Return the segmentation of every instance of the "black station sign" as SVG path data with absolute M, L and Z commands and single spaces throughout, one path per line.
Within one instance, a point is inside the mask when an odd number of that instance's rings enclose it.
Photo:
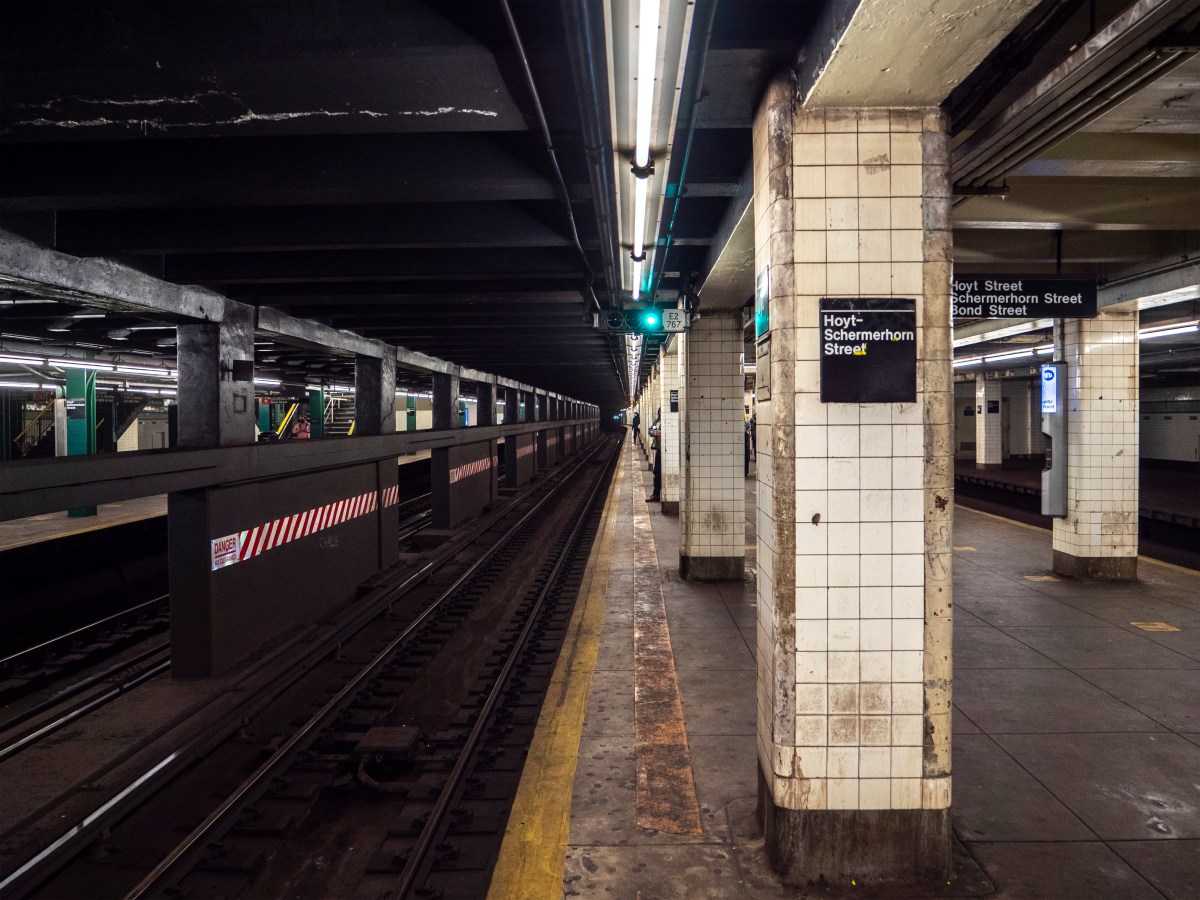
M 954 318 L 1075 318 L 1095 316 L 1097 311 L 1097 286 L 1094 278 L 1059 276 L 979 275 L 973 274 L 955 277 L 952 287 L 952 308 Z
M 820 398 L 822 402 L 869 403 L 916 402 L 916 324 L 915 301 L 884 298 L 821 298 L 820 303 Z

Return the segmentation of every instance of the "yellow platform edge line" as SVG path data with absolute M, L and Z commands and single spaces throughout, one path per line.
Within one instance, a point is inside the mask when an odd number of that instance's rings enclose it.
M 599 548 L 586 567 L 577 606 L 551 680 L 525 764 L 487 896 L 491 900 L 561 899 L 569 828 L 570 805 L 585 712 L 597 659 L 603 625 L 617 511 L 616 499 L 624 478 L 625 452 L 608 491 L 600 531 Z
M 957 508 L 1012 526 L 1049 534 L 1050 529 L 1022 522 L 962 505 L 956 504 Z M 1138 560 L 1149 564 L 1181 573 L 1194 576 L 1200 574 L 1197 570 L 1138 554 Z

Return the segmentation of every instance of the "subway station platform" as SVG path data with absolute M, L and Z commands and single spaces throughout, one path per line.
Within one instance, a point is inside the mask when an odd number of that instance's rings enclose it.
M 0 551 L 43 542 L 78 534 L 163 516 L 167 514 L 167 494 L 151 496 L 106 504 L 97 507 L 97 515 L 84 517 L 71 517 L 64 511 L 0 522 Z
M 1143 558 L 1137 584 L 1079 583 L 1050 574 L 1050 541 L 1045 531 L 960 507 L 955 511 L 954 734 L 953 822 L 957 847 L 955 883 L 903 896 L 992 896 L 1004 898 L 1192 898 L 1200 891 L 1200 724 L 1194 698 L 1200 690 L 1200 573 Z M 614 483 L 572 628 L 529 757 L 489 896 L 760 898 L 801 896 L 778 881 L 766 860 L 756 818 L 756 626 L 752 521 L 748 525 L 746 582 L 687 584 L 678 577 L 679 522 L 645 501 L 651 480 L 642 452 L 630 440 Z M 750 479 L 746 509 L 755 509 Z

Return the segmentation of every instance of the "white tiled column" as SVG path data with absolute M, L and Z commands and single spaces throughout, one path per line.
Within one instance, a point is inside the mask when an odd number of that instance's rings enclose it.
M 977 373 L 975 387 L 976 467 L 980 469 L 1000 468 L 1002 464 L 1002 382 L 994 378 L 989 379 L 982 373 Z
M 660 400 L 662 412 L 661 453 L 662 464 L 661 483 L 662 513 L 669 515 L 677 515 L 679 510 L 679 485 L 680 481 L 679 458 L 680 411 L 671 412 L 670 395 L 672 391 L 678 392 L 679 379 L 678 356 L 678 340 L 674 338 L 660 357 L 659 377 L 660 385 Z
M 678 436 L 674 463 L 679 474 L 677 481 L 679 516 L 683 516 L 687 501 L 685 484 L 682 476 L 683 468 L 683 430 L 686 419 L 687 399 L 686 371 L 687 353 L 687 332 L 677 334 L 673 342 L 676 380 L 679 390 L 679 403 Z
M 769 351 L 759 353 L 758 579 L 759 743 L 760 798 L 768 853 L 787 883 L 803 884 L 822 877 L 833 885 L 907 883 L 944 877 L 950 860 L 951 533 L 953 501 L 953 435 L 949 321 L 950 247 L 948 136 L 941 111 L 795 109 L 789 84 L 774 84 L 758 114 L 754 128 L 756 274 L 769 267 L 770 317 Z M 821 297 L 912 297 L 917 307 L 917 402 L 846 404 L 820 401 L 818 304 Z
M 1138 386 L 1138 312 L 1105 309 L 1092 319 L 1067 319 L 1055 327 L 1056 358 L 1067 363 L 1068 390 L 1067 403 L 1067 517 L 1053 520 L 1053 570 L 1070 576 L 1122 580 L 1137 578 L 1139 453 Z
M 744 440 L 741 310 L 705 312 L 691 327 L 685 347 L 687 405 L 683 423 L 681 476 L 688 501 L 681 515 L 680 575 L 687 580 L 735 580 L 743 578 L 745 558 L 745 478 L 743 468 Z
M 1040 410 L 1033 403 L 1032 382 L 1025 380 L 1018 380 L 1003 383 L 1010 389 L 1004 392 L 1009 405 L 1009 421 L 1005 424 L 1009 431 L 1009 450 L 1013 457 L 1027 457 L 1033 454 L 1033 433 L 1040 430 Z

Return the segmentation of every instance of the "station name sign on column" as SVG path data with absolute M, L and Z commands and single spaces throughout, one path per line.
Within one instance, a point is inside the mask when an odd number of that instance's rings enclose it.
M 884 298 L 821 298 L 820 303 L 820 398 L 822 402 L 866 403 L 916 402 L 916 324 L 915 301 Z
M 1094 278 L 1059 276 L 979 275 L 973 274 L 956 276 L 952 288 L 952 305 L 954 318 L 1061 318 L 1094 317 L 1097 312 L 1097 286 Z

